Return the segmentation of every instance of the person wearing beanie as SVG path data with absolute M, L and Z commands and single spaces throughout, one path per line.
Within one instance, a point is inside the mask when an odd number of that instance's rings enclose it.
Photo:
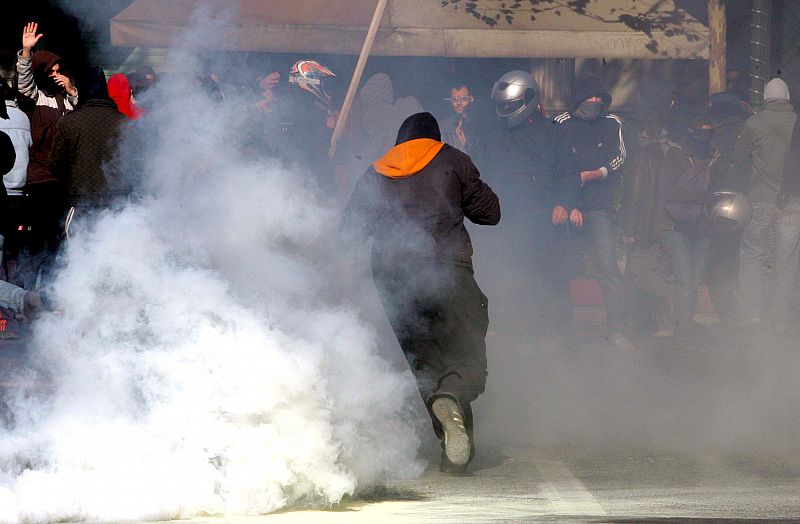
M 734 166 L 749 165 L 746 178 L 750 180 L 745 190 L 753 205 L 753 218 L 743 232 L 739 252 L 739 289 L 741 296 L 741 325 L 746 326 L 756 326 L 762 324 L 765 299 L 763 267 L 768 254 L 768 229 L 776 227 L 775 275 L 776 283 L 775 310 L 778 317 L 785 316 L 797 269 L 796 261 L 793 268 L 785 244 L 792 242 L 794 226 L 779 214 L 777 205 L 784 174 L 785 163 L 797 117 L 790 100 L 788 85 L 781 78 L 774 78 L 767 83 L 764 92 L 764 100 L 760 111 L 747 119 L 734 153 Z M 786 319 L 777 318 L 781 326 Z
M 613 348 L 625 352 L 635 349 L 625 335 L 629 313 L 622 275 L 618 265 L 615 250 L 613 205 L 615 192 L 620 180 L 620 168 L 627 157 L 621 118 L 608 111 L 613 99 L 596 76 L 588 75 L 580 78 L 576 83 L 570 110 L 554 118 L 558 138 L 557 169 L 559 193 L 553 217 L 553 224 L 567 223 L 587 233 L 598 262 L 603 296 L 606 306 L 608 338 Z
M 435 433 L 442 441 L 442 472 L 464 473 L 474 454 L 471 402 L 484 392 L 487 370 L 485 338 L 489 323 L 487 299 L 474 279 L 470 237 L 464 224 L 464 217 L 478 225 L 496 225 L 500 219 L 499 201 L 492 189 L 484 183 L 469 156 L 442 142 L 438 123 L 430 113 L 417 113 L 407 118 L 400 127 L 395 146 L 370 166 L 357 182 L 340 224 L 340 233 L 346 246 L 353 246 L 373 238 L 371 261 L 373 280 L 393 330 L 415 377 L 420 394 L 429 412 Z

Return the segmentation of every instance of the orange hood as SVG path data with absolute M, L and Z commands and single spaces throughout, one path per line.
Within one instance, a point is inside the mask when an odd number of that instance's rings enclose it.
M 444 146 L 442 142 L 428 138 L 412 139 L 398 145 L 388 151 L 383 157 L 372 164 L 375 171 L 389 178 L 404 178 L 416 174 L 427 166 Z

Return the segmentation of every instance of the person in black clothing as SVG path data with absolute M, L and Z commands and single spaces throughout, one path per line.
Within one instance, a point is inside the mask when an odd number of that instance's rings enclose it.
M 592 244 L 599 266 L 600 278 L 606 309 L 609 339 L 618 350 L 633 350 L 625 335 L 628 310 L 622 275 L 617 263 L 614 227 L 614 194 L 620 178 L 619 171 L 626 157 L 622 123 L 618 116 L 607 112 L 613 99 L 595 76 L 585 76 L 576 83 L 575 95 L 569 111 L 555 118 L 558 143 L 558 203 L 553 212 L 553 224 L 569 223 L 586 231 Z
M 487 369 L 485 338 L 488 326 L 487 298 L 474 280 L 470 237 L 464 225 L 464 217 L 480 225 L 494 225 L 500 221 L 499 201 L 491 188 L 480 179 L 479 173 L 467 155 L 442 142 L 437 120 L 429 113 L 419 113 L 406 118 L 399 131 L 395 147 L 371 165 L 357 182 L 346 208 L 340 228 L 348 244 L 373 238 L 371 263 L 373 279 L 393 330 L 415 377 L 421 395 L 431 417 L 435 433 L 442 441 L 442 472 L 462 473 L 474 455 L 471 403 L 484 391 Z
M 69 207 L 80 207 L 84 213 L 91 208 L 106 208 L 120 198 L 127 198 L 131 189 L 130 184 L 121 177 L 111 161 L 117 148 L 122 126 L 127 122 L 126 117 L 119 112 L 114 102 L 110 99 L 103 70 L 98 67 L 89 67 L 80 72 L 78 82 L 83 96 L 75 111 L 67 115 L 59 122 L 49 159 L 51 169 L 67 188 Z
M 735 166 L 734 153 L 742 132 L 743 126 L 748 115 L 739 96 L 732 92 L 723 92 L 710 95 L 710 116 L 713 122 L 714 131 L 711 143 L 712 148 L 718 152 L 718 158 L 711 170 L 711 190 L 716 191 L 728 190 L 746 191 L 749 185 L 750 159 L 746 159 L 744 165 Z M 739 249 L 741 242 L 741 231 L 713 231 L 705 275 L 708 288 L 715 310 L 720 319 L 730 325 L 736 324 L 736 304 L 735 295 L 738 287 L 739 271 Z
M 471 152 L 481 167 L 486 179 L 499 194 L 504 206 L 504 221 L 490 238 L 477 237 L 475 241 L 492 246 L 491 252 L 502 252 L 505 256 L 491 260 L 492 267 L 504 276 L 498 285 L 507 287 L 501 293 L 506 298 L 500 306 L 498 317 L 519 329 L 532 328 L 541 343 L 553 342 L 565 335 L 564 329 L 570 325 L 570 312 L 567 265 L 559 254 L 564 246 L 562 228 L 551 225 L 553 209 L 556 203 L 554 183 L 557 145 L 552 122 L 539 112 L 540 87 L 527 71 L 513 70 L 502 75 L 495 84 L 491 95 L 497 119 L 494 126 L 487 126 L 475 150 Z

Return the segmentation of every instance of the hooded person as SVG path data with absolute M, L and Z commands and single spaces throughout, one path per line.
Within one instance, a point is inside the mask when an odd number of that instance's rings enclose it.
M 553 217 L 553 224 L 569 223 L 573 226 L 586 232 L 599 265 L 600 280 L 606 308 L 609 339 L 615 349 L 629 351 L 634 349 L 625 336 L 628 308 L 621 272 L 617 263 L 614 232 L 614 195 L 620 179 L 620 168 L 627 158 L 621 118 L 608 111 L 613 99 L 596 76 L 582 76 L 576 83 L 570 110 L 554 118 L 558 141 L 557 164 L 558 189 Z
M 744 165 L 736 165 L 734 155 L 745 121 L 749 115 L 739 94 L 729 91 L 712 94 L 709 99 L 710 104 L 709 113 L 713 122 L 714 130 L 711 146 L 719 155 L 711 170 L 711 188 L 715 191 L 746 191 L 751 169 L 749 158 L 743 158 Z M 736 292 L 738 288 L 739 256 L 739 249 L 741 241 L 741 231 L 726 232 L 722 231 L 713 231 L 706 268 L 705 279 L 715 310 L 719 318 L 730 325 L 735 325 L 735 316 Z
M 741 323 L 745 326 L 761 325 L 765 296 L 763 270 L 769 251 L 768 230 L 775 226 L 775 304 L 781 326 L 789 325 L 789 305 L 796 275 L 797 226 L 793 214 L 778 214 L 779 197 L 783 181 L 787 155 L 790 151 L 791 137 L 798 117 L 790 101 L 790 94 L 786 82 L 779 78 L 772 78 L 765 87 L 762 108 L 745 121 L 740 138 L 735 148 L 733 163 L 737 166 L 749 165 L 746 193 L 753 205 L 753 217 L 742 233 L 739 255 L 739 289 L 741 296 Z
M 361 134 L 355 153 L 364 162 L 368 162 L 382 154 L 390 148 L 394 142 L 395 132 L 404 120 L 411 115 L 422 112 L 422 105 L 412 96 L 395 99 L 393 84 L 389 76 L 384 73 L 379 73 L 370 77 L 359 91 L 358 96 L 361 118 Z
M 137 105 L 132 102 L 132 90 L 128 79 L 124 74 L 118 73 L 108 78 L 108 89 L 109 95 L 116 105 L 118 110 L 127 117 L 135 120 L 142 116 L 143 110 Z
M 719 155 L 711 145 L 713 137 L 713 123 L 709 117 L 701 116 L 693 119 L 681 135 L 682 139 L 677 142 L 670 142 L 664 155 L 658 181 L 660 197 L 663 207 L 661 215 L 660 236 L 672 269 L 673 281 L 673 295 L 672 299 L 675 341 L 682 345 L 691 342 L 697 328 L 693 318 L 697 301 L 697 290 L 704 273 L 711 240 L 712 219 L 706 210 L 713 197 L 711 186 L 711 173 Z
M 392 328 L 414 375 L 422 398 L 431 417 L 435 433 L 442 441 L 442 472 L 463 473 L 474 454 L 471 403 L 484 391 L 487 372 L 485 337 L 488 326 L 487 299 L 475 281 L 472 263 L 472 245 L 463 218 L 480 225 L 496 225 L 501 218 L 498 197 L 481 179 L 478 171 L 467 155 L 442 142 L 437 120 L 429 113 L 418 113 L 407 118 L 400 127 L 394 147 L 370 166 L 358 181 L 345 209 L 340 230 L 347 246 L 373 239 L 371 260 L 373 280 Z
M 0 308 L 9 309 L 16 313 L 24 314 L 27 318 L 32 320 L 44 310 L 52 308 L 49 306 L 45 306 L 39 293 L 35 291 L 28 291 L 4 280 L 0 280 Z M 4 132 L 0 130 L 0 176 L 6 175 L 14 166 L 16 161 L 15 146 L 11 138 Z M 6 200 L 6 195 L 4 187 L 0 186 L 0 217 L 7 217 Z
M 127 120 L 110 98 L 103 70 L 98 67 L 89 67 L 82 71 L 78 81 L 82 94 L 81 101 L 76 110 L 64 117 L 59 123 L 49 161 L 52 169 L 67 188 L 69 206 L 90 207 L 105 207 L 121 196 L 126 195 L 130 190 L 129 184 L 120 177 L 111 163 L 117 144 L 121 128 Z
M 63 116 L 72 110 L 78 101 L 78 90 L 62 69 L 61 56 L 45 51 L 32 52 L 32 49 L 43 35 L 37 34 L 38 24 L 30 23 L 25 26 L 22 37 L 22 48 L 17 54 L 18 90 L 22 98 L 30 102 L 33 108 L 29 113 L 31 127 L 32 143 L 30 148 L 25 191 L 27 195 L 25 212 L 30 233 L 28 255 L 19 262 L 21 281 L 26 288 L 33 288 L 41 274 L 46 278 L 58 252 L 61 235 L 60 221 L 66 206 L 64 188 L 53 172 L 48 161 L 58 123 Z

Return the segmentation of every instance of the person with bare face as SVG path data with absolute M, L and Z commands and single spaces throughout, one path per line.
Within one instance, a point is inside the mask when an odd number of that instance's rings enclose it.
M 469 141 L 468 133 L 465 130 L 465 125 L 469 118 L 466 111 L 467 107 L 473 103 L 474 99 L 471 95 L 468 87 L 463 82 L 460 86 L 458 84 L 450 89 L 450 97 L 445 99 L 449 101 L 452 112 L 443 121 L 442 129 L 443 127 L 442 137 L 444 142 L 466 153 Z

